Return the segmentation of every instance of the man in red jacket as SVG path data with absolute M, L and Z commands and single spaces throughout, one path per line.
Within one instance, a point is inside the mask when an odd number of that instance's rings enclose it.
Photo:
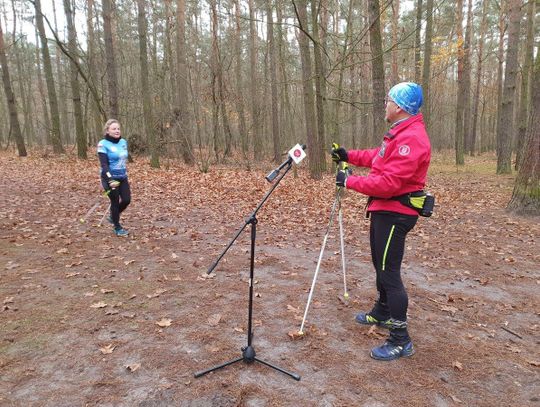
M 424 124 L 422 115 L 419 110 L 423 100 L 421 87 L 414 83 L 406 82 L 398 84 L 391 88 L 386 99 L 386 121 L 391 124 L 390 129 L 384 136 L 381 146 L 373 149 L 348 151 L 341 147 L 333 149 L 332 158 L 335 162 L 344 161 L 356 166 L 372 168 L 367 176 L 354 176 L 345 170 L 339 171 L 336 177 L 336 184 L 369 196 L 367 211 L 371 219 L 370 228 L 370 243 L 372 262 L 376 271 L 376 284 L 379 297 L 371 311 L 356 315 L 356 322 L 366 325 L 378 325 L 389 329 L 389 337 L 383 345 L 372 349 L 371 357 L 380 360 L 392 360 L 404 356 L 411 356 L 415 351 L 407 330 L 407 318 L 408 296 L 402 281 L 400 270 L 404 252 L 406 235 L 415 225 L 418 219 L 418 212 L 404 202 L 409 193 L 420 191 L 424 188 L 431 156 L 430 142 Z

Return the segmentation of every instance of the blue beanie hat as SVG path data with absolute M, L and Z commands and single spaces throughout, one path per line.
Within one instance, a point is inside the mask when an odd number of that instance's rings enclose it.
M 423 102 L 422 88 L 418 84 L 411 82 L 402 82 L 392 87 L 387 95 L 402 109 L 412 115 L 416 115 L 418 112 Z

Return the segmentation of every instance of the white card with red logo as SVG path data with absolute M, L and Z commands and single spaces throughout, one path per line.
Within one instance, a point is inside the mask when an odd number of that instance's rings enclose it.
M 292 158 L 295 163 L 295 164 L 299 164 L 306 156 L 305 152 L 300 144 L 296 144 L 288 153 L 291 158 Z

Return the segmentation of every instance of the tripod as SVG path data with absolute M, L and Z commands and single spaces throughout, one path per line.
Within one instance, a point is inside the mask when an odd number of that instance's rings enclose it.
M 204 370 L 195 373 L 193 377 L 197 378 L 211 372 L 241 361 L 250 364 L 256 361 L 288 375 L 299 382 L 301 377 L 298 374 L 292 373 L 256 357 L 256 353 L 252 343 L 253 336 L 252 327 L 253 286 L 254 276 L 255 245 L 256 237 L 256 226 L 258 222 L 256 215 L 258 211 L 263 205 L 282 179 L 292 167 L 292 160 L 288 159 L 275 170 L 271 173 L 275 176 L 282 168 L 287 167 L 284 172 L 276 181 L 244 224 L 221 254 L 208 270 L 206 274 L 210 274 L 247 225 L 251 225 L 251 244 L 250 265 L 249 288 L 248 317 L 247 342 L 247 346 L 241 348 L 242 352 L 242 356 Z M 271 181 L 268 177 L 267 180 Z

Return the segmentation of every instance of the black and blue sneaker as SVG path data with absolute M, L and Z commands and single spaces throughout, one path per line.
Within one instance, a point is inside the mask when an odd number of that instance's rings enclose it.
M 397 345 L 388 341 L 387 341 L 382 345 L 378 347 L 373 348 L 370 355 L 373 359 L 385 361 L 395 360 L 401 357 L 409 357 L 413 355 L 415 351 L 413 345 L 411 340 L 401 345 Z
M 356 315 L 355 320 L 357 322 L 364 325 L 375 325 L 390 329 L 391 323 L 392 322 L 391 318 L 385 319 L 379 319 L 375 317 L 369 313 L 360 313 Z
M 110 224 L 114 225 L 113 218 L 112 220 L 112 215 L 109 215 L 107 218 L 107 220 Z
M 121 227 L 115 227 L 114 231 L 116 235 L 116 236 L 121 237 L 127 237 L 129 233 L 128 231 L 120 226 Z

